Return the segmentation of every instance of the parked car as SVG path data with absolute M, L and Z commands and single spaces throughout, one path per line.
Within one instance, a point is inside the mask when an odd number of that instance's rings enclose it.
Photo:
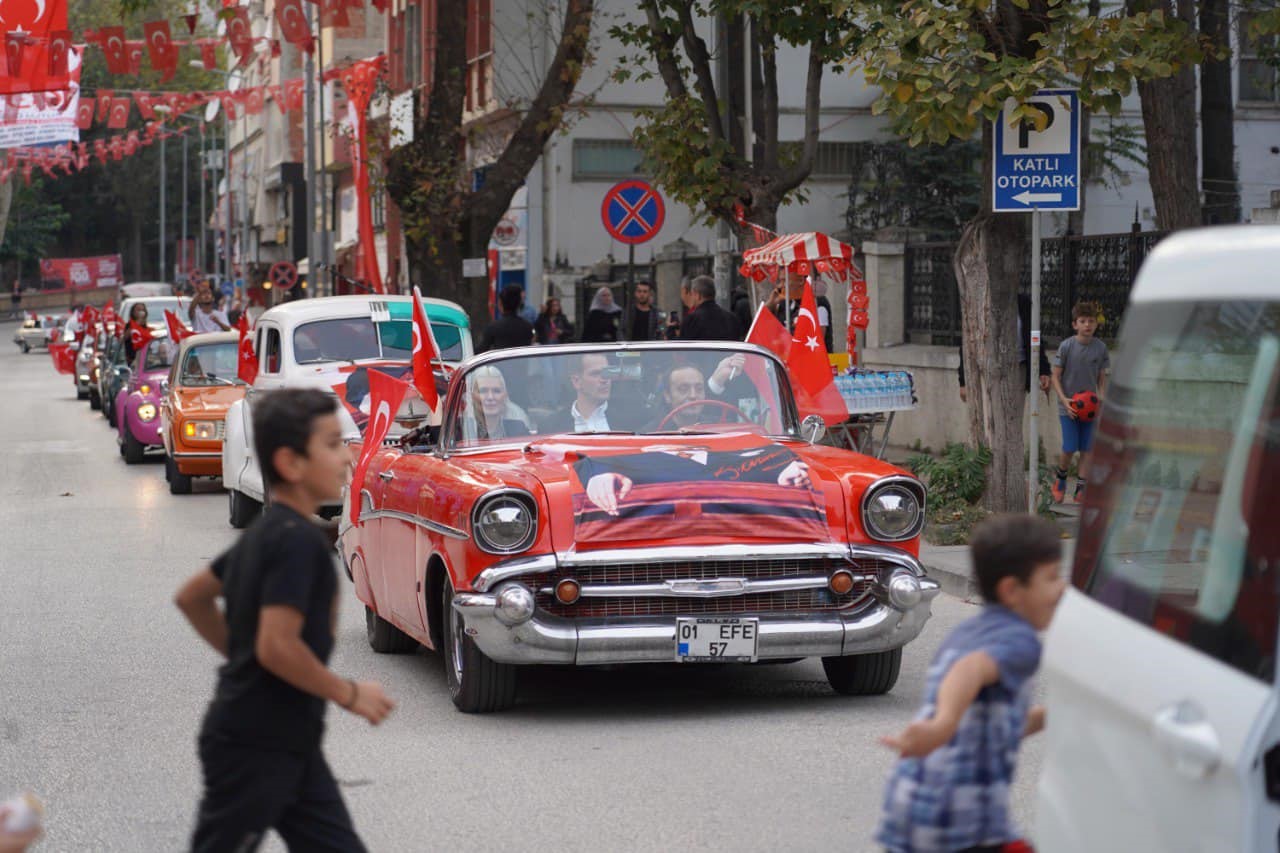
M 47 348 L 50 341 L 54 338 L 60 325 L 65 319 L 65 315 L 41 315 L 26 318 L 15 331 L 14 342 L 25 354 L 33 349 Z
M 119 391 L 127 382 L 133 370 L 126 359 L 126 352 L 123 340 L 115 335 L 108 335 L 99 350 L 98 380 L 98 392 L 102 402 L 102 414 L 109 424 L 115 425 L 115 401 Z
M 147 449 L 161 448 L 159 409 L 161 398 L 161 385 L 167 376 L 172 363 L 175 347 L 167 337 L 156 337 L 143 345 L 137 354 L 128 381 L 117 394 L 115 402 L 117 438 L 121 454 L 127 464 L 138 464 L 142 462 Z
M 255 327 L 254 338 L 259 372 L 250 393 L 228 409 L 222 459 L 223 483 L 229 494 L 230 524 L 243 528 L 256 517 L 264 498 L 263 478 L 253 450 L 251 412 L 254 393 L 286 387 L 315 387 L 336 393 L 343 404 L 340 412 L 347 437 L 359 438 L 361 425 L 368 419 L 367 370 L 371 367 L 406 373 L 412 349 L 411 296 L 372 295 L 327 297 L 289 302 L 264 311 Z M 424 297 L 423 304 L 444 362 L 453 366 L 473 353 L 468 317 L 456 303 Z M 322 514 L 335 515 L 340 506 L 324 507 Z M 411 410 L 415 400 L 423 406 L 416 394 L 406 404 Z
M 417 446 L 376 451 L 363 481 L 352 486 L 346 499 L 360 502 L 359 525 L 344 510 L 339 549 L 366 613 L 368 640 L 376 652 L 407 651 L 421 644 L 441 651 L 453 701 L 460 710 L 485 713 L 515 702 L 520 665 L 749 662 L 821 657 L 832 688 L 843 694 L 884 694 L 897 682 L 903 646 L 919 635 L 939 588 L 917 560 L 926 491 L 918 479 L 883 461 L 816 443 L 824 433 L 820 417 L 799 421 L 785 368 L 773 354 L 747 343 L 659 343 L 506 349 L 469 360 L 453 375 L 436 440 Z
M 160 433 L 166 454 L 166 476 L 171 494 L 191 493 L 193 477 L 220 477 L 222 472 L 222 444 L 227 408 L 244 397 L 246 386 L 237 376 L 238 358 L 238 334 L 234 332 L 198 334 L 183 340 L 173 361 L 167 380 L 163 383 L 160 410 Z
M 1037 811 L 1037 851 L 1257 851 L 1275 848 L 1280 826 L 1280 707 L 1276 676 L 1280 554 L 1280 348 L 1280 227 L 1255 225 L 1178 232 L 1162 241 L 1149 256 L 1134 283 L 1099 423 L 1071 581 L 1047 635 L 1043 664 L 1049 721 Z

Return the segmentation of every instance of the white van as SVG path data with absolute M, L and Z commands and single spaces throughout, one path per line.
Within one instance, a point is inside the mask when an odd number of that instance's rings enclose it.
M 1089 488 L 1083 509 L 1071 584 L 1048 632 L 1042 666 L 1047 689 L 1047 750 L 1038 793 L 1035 846 L 1048 853 L 1163 851 L 1276 851 L 1280 830 L 1280 693 L 1277 689 L 1277 623 L 1280 616 L 1280 227 L 1257 225 L 1184 231 L 1161 242 L 1146 261 L 1133 288 L 1096 437 Z

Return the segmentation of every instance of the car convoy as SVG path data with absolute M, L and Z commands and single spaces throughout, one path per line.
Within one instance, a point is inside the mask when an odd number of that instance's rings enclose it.
M 422 299 L 440 357 L 434 378 L 442 399 L 433 411 L 413 390 L 394 417 L 397 427 L 372 455 L 365 477 L 322 515 L 340 516 L 337 550 L 366 612 L 368 641 L 376 652 L 410 651 L 420 645 L 440 652 L 455 706 L 467 712 L 497 711 L 514 704 L 520 667 L 544 664 L 777 662 L 818 656 L 834 689 L 848 695 L 885 693 L 897 682 L 903 647 L 920 633 L 939 589 L 917 560 L 926 491 L 916 477 L 877 459 L 821 444 L 821 419 L 799 419 L 786 368 L 774 354 L 750 344 L 668 342 L 519 348 L 473 356 L 469 318 L 454 302 Z M 171 493 L 190 493 L 193 478 L 221 476 L 233 527 L 253 521 L 265 497 L 250 425 L 254 397 L 277 387 L 316 387 L 335 395 L 347 438 L 359 448 L 370 416 L 369 369 L 410 379 L 414 341 L 412 296 L 370 295 L 316 298 L 285 303 L 261 313 L 251 333 L 256 375 L 251 386 L 239 379 L 240 339 L 235 332 L 192 335 L 175 344 L 149 304 L 152 337 L 126 362 L 125 349 L 109 328 L 84 332 L 81 349 L 94 353 L 87 394 L 114 427 L 125 463 L 160 454 Z M 581 416 L 591 400 L 604 404 L 589 423 Z

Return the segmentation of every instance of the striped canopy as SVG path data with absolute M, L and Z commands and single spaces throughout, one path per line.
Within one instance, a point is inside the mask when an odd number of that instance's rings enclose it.
M 805 232 L 780 236 L 761 246 L 744 252 L 740 273 L 757 281 L 775 278 L 778 269 L 787 269 L 799 275 L 831 274 L 842 280 L 851 275 L 854 280 L 862 280 L 862 273 L 853 262 L 854 248 L 819 232 Z

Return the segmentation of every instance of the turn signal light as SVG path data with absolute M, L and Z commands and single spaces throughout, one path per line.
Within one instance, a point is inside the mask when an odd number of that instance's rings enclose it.
M 581 592 L 581 586 L 576 580 L 570 579 L 563 579 L 556 584 L 555 591 L 555 595 L 558 601 L 564 604 L 569 605 L 574 603 L 579 599 Z
M 843 595 L 852 591 L 854 584 L 854 579 L 852 574 L 848 570 L 841 569 L 833 573 L 829 580 L 829 589 L 834 593 L 838 595 Z

